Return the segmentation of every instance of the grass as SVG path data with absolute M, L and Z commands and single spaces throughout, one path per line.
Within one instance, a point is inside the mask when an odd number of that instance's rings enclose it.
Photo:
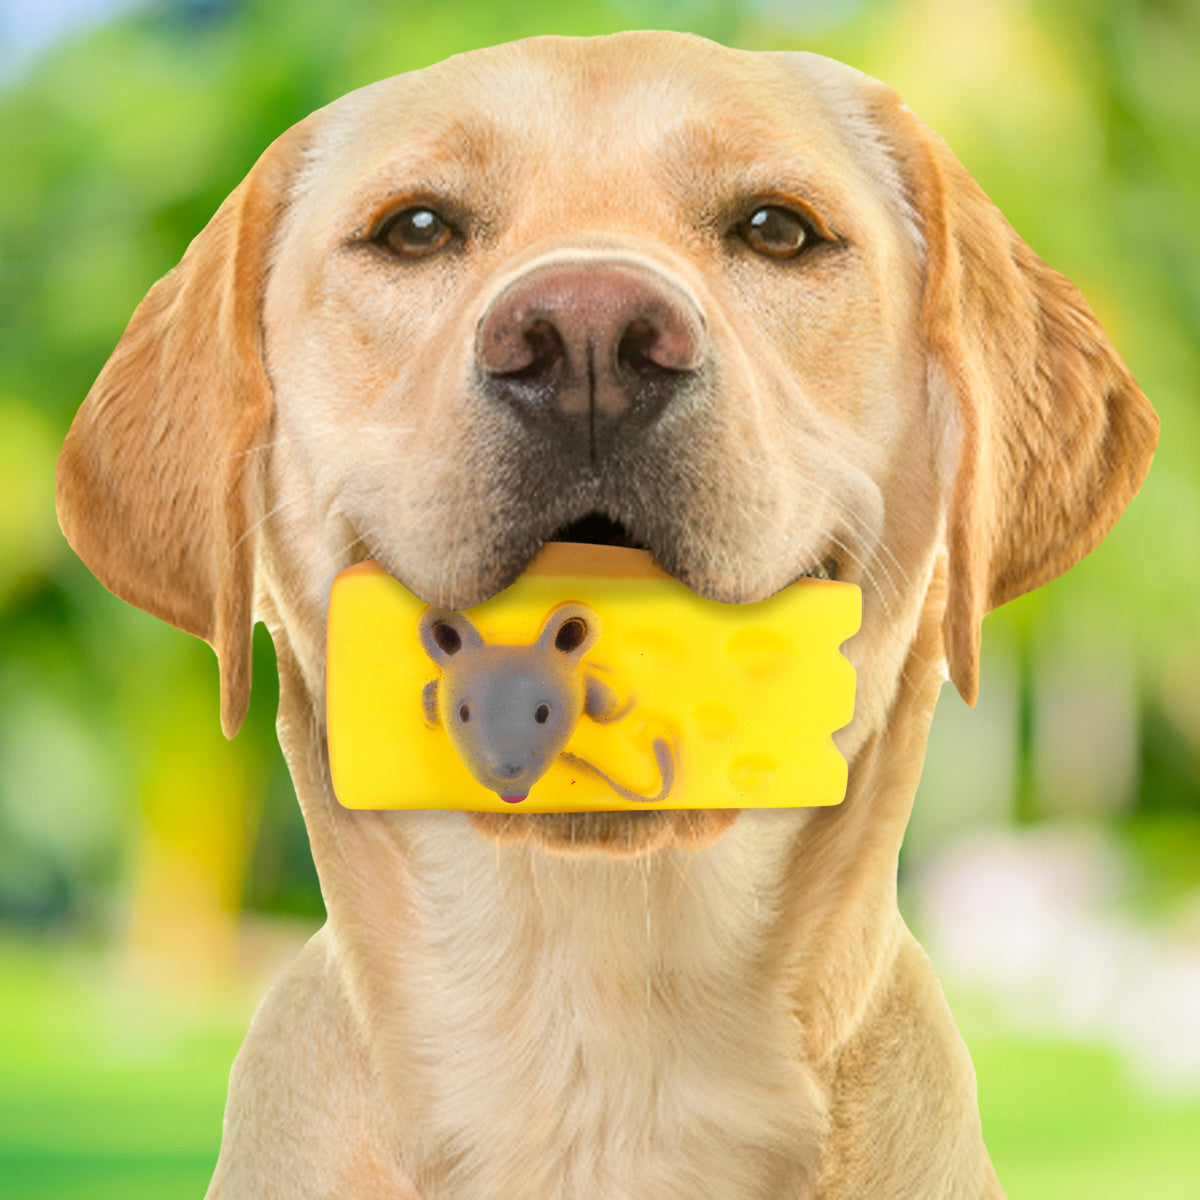
M 1103 1047 L 1028 1040 L 1001 1034 L 982 1035 L 963 1029 L 976 1066 L 983 1132 L 998 1175 L 1011 1200 L 1192 1200 L 1200 1195 L 1200 1101 L 1170 1102 L 1144 1095 L 1126 1076 L 1112 1051 Z
M 7 1200 L 102 1200 L 152 1195 L 157 1200 L 198 1200 L 204 1193 L 216 1158 L 228 1071 L 256 1001 L 246 988 L 197 1001 L 189 990 L 136 989 L 103 955 L 66 947 L 0 940 L 0 1195 Z M 1007 1032 L 979 1004 L 951 995 L 951 1003 L 976 1062 L 984 1131 L 998 1174 L 1012 1200 L 1193 1200 L 1200 1192 L 1200 1098 L 1172 1105 L 1141 1094 L 1123 1074 L 1113 1053 L 1103 1047 L 1041 1041 Z
M 7 1200 L 105 1200 L 110 1197 L 153 1196 L 158 1200 L 195 1200 L 204 1195 L 216 1159 L 229 1069 L 253 1007 L 247 999 L 224 996 L 189 1008 L 184 998 L 158 989 L 137 989 L 113 973 L 103 958 L 67 949 L 0 943 L 0 1195 Z

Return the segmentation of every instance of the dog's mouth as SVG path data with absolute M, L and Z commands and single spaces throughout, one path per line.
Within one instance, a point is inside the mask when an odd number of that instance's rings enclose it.
M 550 537 L 549 541 L 611 546 L 652 552 L 650 546 L 640 539 L 623 523 L 596 509 L 558 528 Z M 823 580 L 838 580 L 840 565 L 837 555 L 831 553 L 826 555 L 807 569 L 799 573 L 796 577 Z
M 635 811 L 521 813 L 472 812 L 469 819 L 477 831 L 497 843 L 528 843 L 560 854 L 604 852 L 620 856 L 646 854 L 667 846 L 699 850 L 716 842 L 739 814 L 737 809 L 650 809 Z M 710 589 L 694 587 L 694 565 L 680 542 L 690 540 L 672 536 L 668 522 L 659 530 L 648 517 L 644 534 L 636 510 L 629 523 L 599 508 L 590 508 L 558 524 L 546 523 L 549 532 L 538 537 L 536 529 L 528 530 L 525 544 L 511 548 L 507 563 L 492 575 L 493 584 L 471 602 L 478 604 L 515 579 L 545 542 L 564 542 L 645 551 L 669 574 L 702 595 Z M 839 555 L 827 551 L 806 569 L 785 577 L 776 587 L 760 590 L 760 598 L 799 578 L 835 580 L 842 576 Z M 517 784 L 497 792 L 506 805 L 518 810 L 526 795 Z M 373 556 L 396 575 L 386 557 L 376 552 Z M 442 607 L 469 607 L 458 598 Z M 711 598 L 746 602 L 738 595 Z M 841 545 L 832 536 L 826 545 Z M 364 541 L 364 551 L 372 548 Z
M 604 545 L 649 551 L 649 547 L 635 536 L 624 524 L 598 511 L 593 511 L 559 528 L 548 540 L 559 542 L 569 542 L 594 545 Z

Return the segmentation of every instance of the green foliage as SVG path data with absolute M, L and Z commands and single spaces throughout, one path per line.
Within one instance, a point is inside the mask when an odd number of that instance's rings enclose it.
M 752 48 L 805 46 L 840 57 L 890 82 L 948 140 L 1033 247 L 1081 284 L 1162 415 L 1165 434 L 1151 478 L 1111 539 L 1063 581 L 989 622 L 988 637 L 1041 659 L 1069 641 L 1096 655 L 1133 645 L 1138 706 L 1171 732 L 1146 744 L 1191 747 L 1166 759 L 1142 759 L 1153 805 L 1196 792 L 1200 657 L 1194 599 L 1200 582 L 1200 252 L 1200 10 L 1187 3 L 1065 0 L 963 8 L 945 0 L 776 4 L 768 0 L 663 0 L 654 4 L 494 0 L 423 6 L 373 0 L 319 0 L 287 8 L 252 0 L 244 3 L 172 3 L 135 13 L 55 49 L 0 94 L 0 160 L 9 164 L 0 193 L 0 521 L 0 912 L 25 920 L 108 919 L 132 871 L 141 800 L 164 711 L 216 713 L 215 668 L 208 650 L 108 597 L 65 546 L 52 521 L 50 476 L 54 453 L 78 405 L 148 286 L 169 268 L 273 137 L 315 108 L 360 85 L 473 47 L 542 32 L 596 34 L 635 24 L 685 28 Z M 248 901 L 259 907 L 320 911 L 304 836 L 273 738 L 272 662 L 259 632 L 252 717 L 229 759 L 267 799 L 251 804 Z M 1038 722 L 1036 686 L 1028 689 L 1025 728 Z M 1022 811 L 1035 816 L 1047 799 L 1024 790 Z
M 0 922 L 108 934 L 124 927 L 163 745 L 201 744 L 247 787 L 245 908 L 318 920 L 322 910 L 306 836 L 274 736 L 274 658 L 264 630 L 256 630 L 252 711 L 235 745 L 216 747 L 216 665 L 208 648 L 109 596 L 67 548 L 53 521 L 53 460 L 72 416 L 147 288 L 170 267 L 271 140 L 291 124 L 352 88 L 479 46 L 539 33 L 598 34 L 630 26 L 682 28 L 753 49 L 809 48 L 840 58 L 890 83 L 944 137 L 1031 246 L 1081 286 L 1163 418 L 1163 440 L 1149 481 L 1108 542 L 1065 578 L 987 622 L 992 668 L 1025 664 L 998 737 L 1011 725 L 1021 816 L 1035 819 L 1052 808 L 1033 768 L 1031 731 L 1044 726 L 1048 703 L 1041 668 L 1064 659 L 1125 658 L 1142 728 L 1130 815 L 1120 824 L 1145 868 L 1147 910 L 1173 914 L 1200 878 L 1200 621 L 1200 270 L 1200 6 L 1188 0 L 1036 0 L 972 4 L 952 0 L 484 0 L 424 6 L 385 0 L 310 0 L 302 4 L 176 0 L 118 20 L 48 53 L 0 92 L 0 669 Z M 97 961 L 0 946 L 0 1191 L 9 1196 L 199 1195 L 214 1163 L 228 1068 L 252 1004 L 178 1024 L 148 997 L 110 994 Z M 970 1016 L 961 1024 L 977 1063 L 984 1127 L 1001 1177 L 1013 1196 L 1190 1196 L 1194 1193 L 1196 1107 L 1155 1108 L 1129 1090 L 1105 1052 L 1005 1038 Z M 965 808 L 958 778 L 945 793 L 945 812 Z M 985 708 L 1006 671 L 984 673 Z M 917 814 L 941 801 L 925 787 Z

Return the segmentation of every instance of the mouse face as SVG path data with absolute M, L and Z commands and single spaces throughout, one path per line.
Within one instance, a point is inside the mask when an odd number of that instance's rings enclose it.
M 512 803 L 521 800 L 563 751 L 584 710 L 586 687 L 580 663 L 599 635 L 599 617 L 583 604 L 566 604 L 551 611 L 532 645 L 490 645 L 464 614 L 427 609 L 418 623 L 422 644 L 443 673 L 436 684 L 436 714 L 463 762 L 479 782 Z

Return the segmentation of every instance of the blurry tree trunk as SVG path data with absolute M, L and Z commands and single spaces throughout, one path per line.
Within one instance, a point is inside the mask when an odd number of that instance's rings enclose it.
M 1020 619 L 1015 624 L 1014 662 L 1016 675 L 1016 699 L 1013 790 L 1013 819 L 1018 824 L 1031 824 L 1041 815 L 1037 791 L 1035 764 L 1036 686 L 1036 640 L 1031 606 L 1027 604 Z

